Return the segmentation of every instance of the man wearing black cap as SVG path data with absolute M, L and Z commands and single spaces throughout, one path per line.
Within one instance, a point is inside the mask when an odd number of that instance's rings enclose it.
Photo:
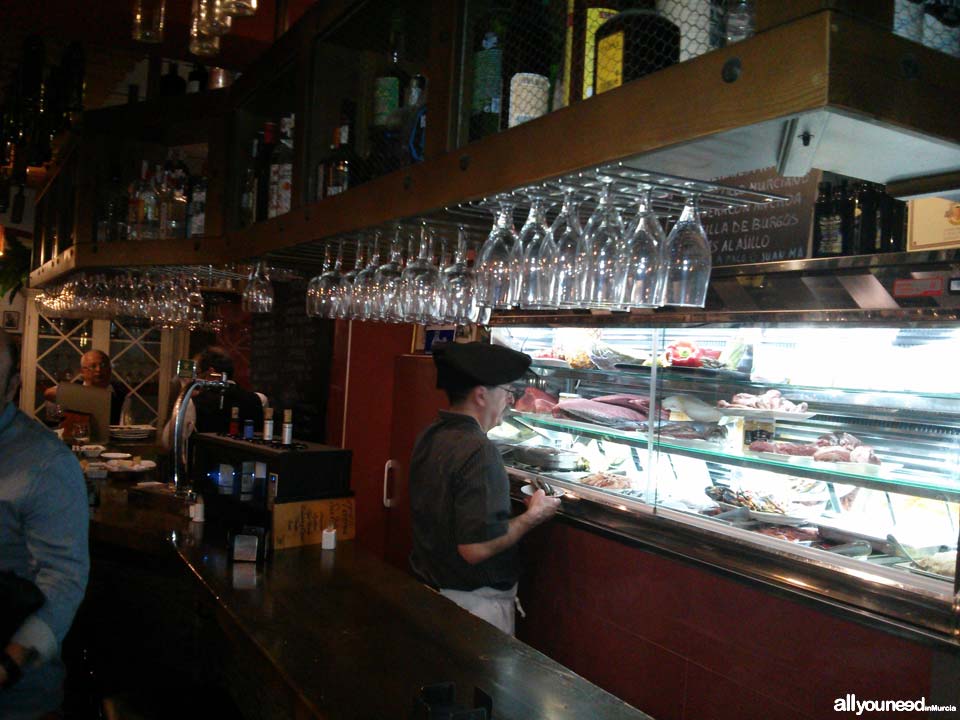
M 508 633 L 514 633 L 515 603 L 519 567 L 516 544 L 523 535 L 555 514 L 561 501 L 538 490 L 528 501 L 524 514 L 510 518 L 509 480 L 499 452 L 485 434 L 499 423 L 505 410 L 513 402 L 515 389 L 508 385 L 523 376 L 532 361 L 529 356 L 504 347 L 479 343 L 435 345 L 433 355 L 437 371 L 437 386 L 446 391 L 450 402 L 450 411 L 441 411 L 438 419 L 422 432 L 416 443 L 410 464 L 410 486 L 414 544 L 410 560 L 414 572 L 425 582 L 467 610 Z

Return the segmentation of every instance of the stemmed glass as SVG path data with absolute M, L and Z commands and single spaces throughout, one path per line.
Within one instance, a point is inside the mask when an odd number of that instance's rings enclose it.
M 322 276 L 332 268 L 332 252 L 330 244 L 326 244 L 324 248 L 324 259 L 321 269 L 321 273 L 313 277 L 308 283 L 306 291 L 306 313 L 308 317 L 319 317 L 319 291 Z
M 247 312 L 254 313 L 267 313 L 272 312 L 274 303 L 274 292 L 265 263 L 259 260 L 257 265 L 250 275 L 242 296 L 242 309 Z
M 620 299 L 625 308 L 653 308 L 663 304 L 663 253 L 665 248 L 666 236 L 653 210 L 652 201 L 652 189 L 648 186 L 642 186 L 636 217 L 629 225 L 618 263 L 616 283 L 621 290 Z
M 476 322 L 479 314 L 479 308 L 476 302 L 476 280 L 474 271 L 470 267 L 467 260 L 469 238 L 466 228 L 461 225 L 458 229 L 458 239 L 452 264 L 443 269 L 443 282 L 445 297 L 445 308 L 444 321 L 460 324 Z
M 601 177 L 602 187 L 598 200 L 598 204 L 586 225 L 578 254 L 578 271 L 580 275 L 580 305 L 595 308 L 622 309 L 616 285 L 616 263 L 625 234 L 623 221 L 610 196 L 613 178 Z
M 699 199 L 697 195 L 689 195 L 679 220 L 666 239 L 664 256 L 665 262 L 665 288 L 664 305 L 702 307 L 705 303 L 712 265 L 711 248 L 699 216 Z
M 425 324 L 431 322 L 438 322 L 441 318 L 441 295 L 440 291 L 442 286 L 439 269 L 433 264 L 433 247 L 432 236 L 426 223 L 421 223 L 418 256 L 409 260 L 401 276 L 402 312 L 405 321 Z
M 381 233 L 377 232 L 370 241 L 370 253 L 368 263 L 358 273 L 352 287 L 352 313 L 355 319 L 370 320 L 374 318 L 374 306 L 377 298 L 376 273 L 379 266 L 379 248 Z
M 342 239 L 338 245 L 337 255 L 332 266 L 320 276 L 319 281 L 315 290 L 317 316 L 332 319 L 337 319 L 343 296 L 342 253 L 343 247 Z
M 396 225 L 394 237 L 391 243 L 389 260 L 378 268 L 375 277 L 376 286 L 379 297 L 375 304 L 374 318 L 386 322 L 402 322 L 402 314 L 400 305 L 401 295 L 400 290 L 402 269 L 402 226 Z
M 523 254 L 522 267 L 520 307 L 542 309 L 556 307 L 554 290 L 557 250 L 546 221 L 545 197 L 541 194 L 531 191 L 528 196 L 531 201 L 528 216 L 519 234 Z
M 577 272 L 578 254 L 582 240 L 582 229 L 580 225 L 578 214 L 579 205 L 576 199 L 574 187 L 565 187 L 562 206 L 550 229 L 550 237 L 557 249 L 554 273 L 555 305 L 562 307 L 573 307 L 579 305 L 579 278 Z
M 496 198 L 500 207 L 494 212 L 494 225 L 479 253 L 476 268 L 478 302 L 487 308 L 508 309 L 519 303 L 522 261 L 523 257 L 518 236 L 514 228 L 513 221 L 514 199 L 508 195 L 501 195 Z
M 360 270 L 366 267 L 366 245 L 362 237 L 357 240 L 356 253 L 353 266 L 351 270 L 343 274 L 343 281 L 340 300 L 337 310 L 337 317 L 340 319 L 351 319 L 353 316 L 353 295 L 355 282 Z

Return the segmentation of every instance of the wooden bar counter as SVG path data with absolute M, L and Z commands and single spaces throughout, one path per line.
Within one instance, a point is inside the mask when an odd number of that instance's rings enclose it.
M 159 626 L 174 624 L 174 629 L 156 632 L 179 646 L 184 665 L 192 664 L 206 686 L 215 685 L 227 694 L 244 718 L 408 718 L 421 687 L 444 682 L 455 683 L 458 704 L 473 708 L 474 687 L 492 697 L 494 719 L 509 720 L 649 717 L 521 642 L 511 638 L 348 541 L 328 552 L 315 546 L 278 551 L 262 566 L 230 562 L 213 520 L 200 524 L 172 514 L 128 506 L 124 486 L 111 480 L 102 486 L 100 507 L 92 509 L 91 541 L 94 579 L 102 556 L 106 565 L 116 565 L 117 552 L 125 554 L 128 567 L 140 563 L 139 573 L 149 577 L 152 567 L 183 575 L 175 581 L 158 583 L 166 594 L 177 583 L 191 590 L 174 592 L 175 602 L 147 592 L 141 611 L 161 614 Z M 113 626 L 119 644 L 125 629 Z

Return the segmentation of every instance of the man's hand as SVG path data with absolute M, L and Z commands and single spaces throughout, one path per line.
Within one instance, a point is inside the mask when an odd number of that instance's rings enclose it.
M 547 497 L 542 490 L 538 490 L 526 501 L 527 510 L 522 514 L 513 518 L 509 521 L 507 533 L 495 539 L 481 543 L 467 544 L 458 545 L 458 552 L 468 564 L 476 564 L 484 561 L 510 547 L 519 541 L 521 537 L 538 525 L 553 517 L 556 513 L 560 506 L 560 499 L 556 497 Z
M 526 521 L 530 529 L 544 522 L 554 516 L 560 508 L 561 502 L 560 497 L 547 497 L 542 489 L 537 489 L 531 497 L 526 500 L 527 510 L 522 516 Z

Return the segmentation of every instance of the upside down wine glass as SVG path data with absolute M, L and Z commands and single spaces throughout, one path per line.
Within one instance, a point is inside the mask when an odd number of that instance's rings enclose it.
M 679 220 L 667 237 L 664 254 L 665 264 L 664 273 L 665 277 L 664 304 L 676 306 L 703 307 L 705 304 L 712 263 L 710 245 L 700 219 L 698 195 L 689 195 Z
M 499 207 L 494 213 L 495 221 L 492 229 L 480 250 L 476 268 L 478 301 L 480 305 L 494 309 L 508 309 L 519 303 L 522 257 L 521 245 L 513 224 L 514 201 L 509 195 L 497 196 Z
M 458 238 L 453 263 L 443 269 L 443 281 L 445 301 L 444 320 L 451 323 L 464 324 L 476 322 L 479 314 L 479 308 L 476 302 L 476 281 L 474 272 L 469 266 L 467 261 L 468 245 L 468 235 L 465 227 L 461 225 L 458 229 Z
M 402 322 L 402 315 L 400 304 L 400 286 L 402 271 L 402 226 L 396 225 L 394 237 L 390 247 L 390 259 L 378 268 L 375 276 L 378 298 L 375 303 L 374 318 L 386 322 Z
M 622 288 L 621 303 L 626 308 L 654 308 L 663 305 L 663 291 L 665 287 L 663 272 L 663 253 L 665 249 L 666 237 L 652 207 L 652 189 L 648 186 L 642 186 L 636 217 L 629 225 L 622 248 L 617 277 L 617 286 Z
M 424 324 L 441 321 L 442 286 L 439 269 L 433 264 L 433 237 L 427 225 L 423 222 L 420 229 L 419 255 L 409 261 L 401 276 L 402 308 L 404 321 Z
M 624 236 L 624 224 L 618 210 L 610 198 L 613 178 L 603 177 L 598 204 L 585 227 L 578 255 L 578 271 L 580 275 L 580 302 L 582 306 L 591 308 L 622 309 L 620 292 L 616 284 L 616 266 Z
M 555 308 L 555 269 L 557 258 L 557 249 L 552 239 L 546 220 L 545 197 L 532 191 L 528 196 L 530 200 L 529 214 L 519 236 L 520 244 L 523 251 L 520 306 L 524 308 L 539 309 Z
M 376 232 L 370 242 L 369 262 L 358 273 L 353 285 L 351 305 L 354 318 L 362 320 L 369 320 L 374 319 L 375 311 L 375 304 L 378 294 L 375 280 L 380 258 L 379 246 L 381 238 L 381 232 Z
M 578 254 L 582 240 L 582 230 L 578 215 L 579 205 L 576 199 L 574 187 L 566 187 L 561 208 L 550 229 L 550 238 L 556 248 L 556 257 L 554 269 L 554 306 L 565 307 L 576 307 L 579 302 L 579 278 L 577 272 Z

